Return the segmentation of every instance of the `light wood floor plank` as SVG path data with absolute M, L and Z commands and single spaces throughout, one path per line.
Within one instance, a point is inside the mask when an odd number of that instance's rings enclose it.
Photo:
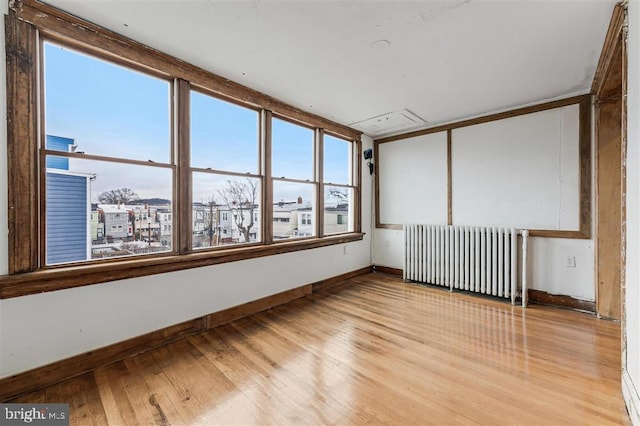
M 73 424 L 150 424 L 167 425 L 190 424 L 414 424 L 629 425 L 620 388 L 620 325 L 580 313 L 537 306 L 525 310 L 502 301 L 403 283 L 400 279 L 375 273 L 352 278 L 348 283 L 175 342 L 20 398 L 16 402 L 70 402 Z

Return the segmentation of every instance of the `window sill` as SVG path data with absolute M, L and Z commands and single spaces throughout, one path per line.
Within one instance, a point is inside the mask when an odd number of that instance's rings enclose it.
M 218 251 L 166 256 L 143 259 L 123 260 L 96 265 L 96 264 L 54 269 L 11 275 L 0 276 L 0 299 L 4 299 L 83 286 L 182 270 L 299 251 L 362 240 L 364 233 L 351 233 L 315 239 L 287 242 L 280 242 L 276 244 L 228 249 Z

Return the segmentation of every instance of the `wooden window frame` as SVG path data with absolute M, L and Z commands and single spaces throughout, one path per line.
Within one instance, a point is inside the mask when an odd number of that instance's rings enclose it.
M 189 98 L 183 98 L 181 102 L 191 104 L 190 100 L 192 91 L 193 92 L 242 108 L 248 109 L 257 113 L 258 124 L 257 125 L 258 137 L 257 144 L 258 166 L 255 172 L 245 172 L 222 169 L 195 167 L 190 162 L 190 148 L 187 158 L 187 169 L 188 177 L 184 177 L 189 189 L 190 202 L 189 207 L 193 205 L 192 192 L 192 179 L 193 173 L 198 173 L 239 178 L 244 177 L 256 179 L 260 182 L 261 195 L 265 190 L 268 183 L 265 178 L 264 170 L 267 162 L 268 164 L 270 159 L 265 157 L 265 144 L 268 143 L 265 137 L 265 120 L 271 120 L 271 117 L 264 114 L 264 110 L 260 108 L 240 102 L 230 97 L 213 93 L 205 87 L 196 87 L 192 85 L 189 91 Z M 183 232 L 188 240 L 188 247 L 184 252 L 201 252 L 215 250 L 225 250 L 231 246 L 217 246 L 197 248 L 193 248 L 192 232 Z M 265 244 L 265 231 L 264 214 L 261 214 L 260 233 L 261 241 L 234 244 L 233 247 L 253 245 L 261 245 Z M 260 195 L 260 212 L 264 211 L 264 197 Z M 190 137 L 185 137 L 186 141 L 182 144 L 190 147 Z M 191 212 L 194 211 L 190 208 L 190 212 L 185 217 L 191 224 Z M 190 114 L 187 118 L 190 122 Z M 190 132 L 190 124 L 188 126 Z
M 305 185 L 314 185 L 315 209 L 315 213 L 314 217 L 316 229 L 315 235 L 306 237 L 294 236 L 288 239 L 273 241 L 273 234 L 272 219 L 269 225 L 269 235 L 271 242 L 276 244 L 287 241 L 315 238 L 322 238 L 323 235 L 317 227 L 319 223 L 319 215 L 318 213 L 322 200 L 319 199 L 319 185 L 320 187 L 319 177 L 322 173 L 321 168 L 322 166 L 319 161 L 318 156 L 321 151 L 322 138 L 321 140 L 322 129 L 312 127 L 307 124 L 302 123 L 280 114 L 272 114 L 272 119 L 274 118 L 292 125 L 304 128 L 313 132 L 313 154 L 311 175 L 311 179 L 305 179 L 275 176 L 271 175 L 269 186 L 272 191 L 275 182 L 280 182 L 297 183 Z M 273 130 L 271 130 L 269 136 L 269 141 L 268 145 L 272 147 Z M 273 196 L 269 201 L 268 205 L 273 215 Z
M 216 75 L 35 0 L 13 2 L 5 19 L 7 75 L 7 118 L 8 206 L 8 275 L 0 276 L 0 299 L 82 286 L 286 253 L 361 240 L 361 199 L 360 176 L 361 132 L 299 109 L 269 96 Z M 174 225 L 177 235 L 174 239 L 174 251 L 170 254 L 121 258 L 90 263 L 46 268 L 42 265 L 41 211 L 42 185 L 38 163 L 41 114 L 39 95 L 39 52 L 41 38 L 135 69 L 173 81 L 173 95 L 178 101 L 174 108 L 173 131 L 176 171 L 174 182 Z M 191 244 L 191 171 L 189 161 L 189 102 L 184 102 L 189 96 L 192 87 L 233 102 L 260 111 L 262 178 L 265 184 L 262 193 L 263 242 L 255 245 L 233 246 L 227 249 L 193 251 Z M 354 232 L 323 237 L 321 226 L 317 237 L 282 241 L 274 244 L 271 238 L 272 196 L 270 155 L 271 119 L 273 114 L 314 129 L 316 134 L 327 132 L 353 142 L 358 155 L 354 158 L 355 180 Z M 321 167 L 322 151 L 316 147 L 315 160 Z M 315 176 L 318 193 L 322 187 L 321 173 Z
M 359 199 L 360 177 L 360 167 L 361 151 L 360 146 L 354 141 L 350 141 L 341 136 L 319 129 L 322 146 L 322 156 L 319 160 L 320 163 L 319 168 L 320 172 L 319 181 L 319 194 L 323 201 L 322 212 L 319 213 L 322 221 L 322 236 L 326 235 L 324 231 L 324 192 L 326 187 L 331 187 L 344 188 L 353 190 L 353 194 L 354 200 Z M 325 136 L 330 136 L 352 144 L 350 146 L 352 158 L 354 162 L 349 182 L 345 184 L 328 182 L 325 182 L 324 175 L 324 140 Z M 347 214 L 347 223 L 348 225 L 349 216 L 354 215 L 354 225 L 357 224 L 356 218 L 359 214 L 355 209 L 354 204 L 354 211 Z M 344 233 L 333 233 L 327 235 L 339 235 Z M 347 230 L 345 233 L 351 232 Z
M 172 224 L 173 229 L 178 229 L 178 213 L 175 209 L 178 192 L 178 160 L 186 155 L 183 149 L 177 149 L 179 135 L 176 131 L 188 116 L 179 117 L 182 102 L 177 102 L 180 98 L 179 85 L 185 83 L 175 79 L 170 79 L 165 76 L 131 64 L 124 64 L 95 55 L 91 51 L 78 46 L 73 46 L 71 51 L 75 53 L 97 61 L 104 60 L 108 63 L 124 67 L 128 71 L 140 73 L 152 78 L 156 78 L 165 82 L 169 85 L 168 101 L 170 105 L 168 121 L 169 131 L 169 157 L 165 162 L 158 161 L 135 159 L 124 157 L 115 157 L 111 154 L 102 154 L 67 152 L 56 151 L 48 149 L 46 145 L 47 135 L 43 125 L 39 126 L 38 162 L 40 195 L 39 202 L 39 213 L 40 249 L 38 269 L 58 268 L 81 264 L 104 262 L 106 260 L 93 260 L 47 265 L 45 261 L 47 255 L 46 238 L 46 231 L 43 218 L 47 215 L 46 198 L 44 194 L 46 186 L 46 157 L 55 156 L 70 159 L 91 160 L 111 164 L 122 164 L 145 167 L 152 167 L 171 171 Z M 45 43 L 64 48 L 68 48 L 65 42 L 53 37 L 46 37 L 40 36 L 38 42 L 38 60 L 40 72 L 38 93 L 40 114 L 39 112 L 40 123 L 44 123 L 46 118 L 44 104 L 45 98 L 44 82 L 45 78 L 44 67 L 44 47 Z M 174 255 L 181 252 L 178 243 L 179 237 L 173 232 L 171 249 L 153 254 L 127 256 L 132 257 L 142 256 L 147 257 Z M 183 144 L 189 142 L 189 138 L 179 139 Z M 112 259 L 117 262 L 117 257 Z

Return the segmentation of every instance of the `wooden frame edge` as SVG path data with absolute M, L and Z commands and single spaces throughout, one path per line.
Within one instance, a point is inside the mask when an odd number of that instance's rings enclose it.
M 580 179 L 579 184 L 579 232 L 572 236 L 565 238 L 575 238 L 590 239 L 592 234 L 592 170 L 593 166 L 592 161 L 592 95 L 585 95 L 579 104 L 579 175 Z
M 622 3 L 618 3 L 613 7 L 612 15 L 599 58 L 591 88 L 591 92 L 594 96 L 599 94 L 611 63 L 620 32 L 625 24 L 625 7 Z
M 7 133 L 7 152 L 8 202 L 8 270 L 10 274 L 29 272 L 37 269 L 39 249 L 38 244 L 39 231 L 38 182 L 38 160 L 37 101 L 38 83 L 34 69 L 37 65 L 37 33 L 34 28 L 9 14 L 5 16 L 6 81 Z
M 424 129 L 396 135 L 391 136 L 374 140 L 374 144 L 386 143 L 426 135 L 485 123 L 543 111 L 562 107 L 580 103 L 588 94 L 583 94 L 548 102 L 545 102 L 528 106 L 491 114 L 440 125 Z
M 402 269 L 384 266 L 378 265 L 374 265 L 373 268 L 373 272 L 376 273 L 380 273 L 401 277 L 402 279 L 403 275 L 403 271 Z
M 447 225 L 453 225 L 453 211 L 452 198 L 453 194 L 452 177 L 452 131 L 450 128 L 447 132 Z
M 608 116 L 601 111 L 604 105 L 620 102 L 620 127 L 622 131 L 620 138 L 620 217 L 621 226 L 620 233 L 620 264 L 614 268 L 620 271 L 620 290 L 621 294 L 620 315 L 624 330 L 625 311 L 624 296 L 626 289 L 625 276 L 626 254 L 624 249 L 626 238 L 626 155 L 627 143 L 626 139 L 627 113 L 627 55 L 626 51 L 627 37 L 627 6 L 625 1 L 614 6 L 598 63 L 592 86 L 592 95 L 595 107 L 593 111 L 594 116 L 594 207 L 593 224 L 595 267 L 594 279 L 595 297 L 596 304 L 595 311 L 599 317 L 609 318 L 601 312 L 607 310 L 612 313 L 602 301 L 601 293 L 603 289 L 601 284 L 609 283 L 608 279 L 602 282 L 601 272 L 601 263 L 604 244 L 600 241 L 600 237 L 605 237 L 600 226 L 600 207 L 601 182 L 599 178 L 601 164 L 600 150 L 605 146 L 600 144 L 601 131 L 603 127 L 602 119 Z M 624 356 L 624 338 L 621 342 L 623 349 L 622 365 L 624 369 L 626 360 Z
M 173 102 L 175 114 L 173 124 L 175 127 L 173 131 L 173 137 L 177 139 L 172 146 L 177 147 L 177 160 L 173 163 L 178 164 L 178 174 L 175 178 L 177 182 L 176 188 L 178 193 L 175 195 L 178 200 L 185 200 L 178 204 L 176 227 L 179 231 L 177 245 L 177 252 L 180 254 L 186 254 L 192 252 L 192 192 L 185 189 L 191 188 L 192 174 L 189 167 L 190 146 L 188 142 L 190 142 L 190 93 L 191 89 L 188 81 L 177 78 L 174 82 L 174 98 Z
M 379 149 L 378 144 L 374 141 L 373 145 L 374 155 L 373 159 L 375 160 L 374 181 L 373 183 L 374 187 L 374 207 L 375 224 L 371 224 L 376 228 L 383 228 L 384 224 L 381 223 L 380 218 L 380 203 L 379 174 L 381 162 L 379 156 Z
M 0 378 L 0 402 L 5 402 L 11 399 L 86 373 L 146 351 L 154 349 L 188 336 L 261 312 L 303 297 L 307 297 L 313 293 L 343 283 L 351 278 L 371 272 L 373 267 L 369 266 L 340 275 L 285 291 L 187 321 L 74 356 L 4 378 Z
M 323 292 L 344 283 L 348 280 L 355 277 L 369 273 L 373 272 L 373 264 L 353 271 L 323 280 L 316 282 L 311 285 L 312 289 L 312 293 L 316 293 Z
M 596 306 L 594 301 L 581 300 L 567 295 L 558 295 L 539 290 L 531 289 L 527 289 L 528 296 L 528 300 L 533 303 L 541 305 L 558 307 L 581 311 L 592 313 L 595 313 Z

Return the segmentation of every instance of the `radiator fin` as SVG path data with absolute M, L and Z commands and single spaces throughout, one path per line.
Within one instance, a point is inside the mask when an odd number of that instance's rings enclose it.
M 518 230 L 514 228 L 494 227 L 428 225 L 404 224 L 404 280 L 422 282 L 450 288 L 479 293 L 509 299 L 515 304 L 517 289 Z

